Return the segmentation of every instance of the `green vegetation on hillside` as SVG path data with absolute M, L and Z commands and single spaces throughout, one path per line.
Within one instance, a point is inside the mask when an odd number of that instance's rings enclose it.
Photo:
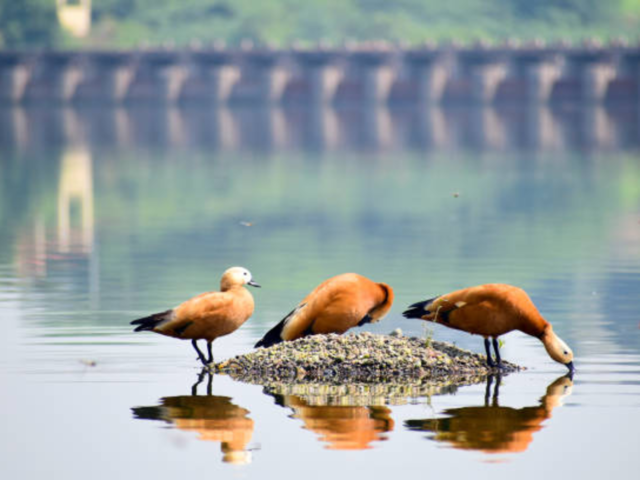
M 57 45 L 60 40 L 60 34 L 57 22 L 55 0 L 0 0 L 0 48 L 33 47 L 45 47 Z
M 295 41 L 306 42 L 326 41 L 336 43 L 352 40 L 380 39 L 413 42 L 453 39 L 467 41 L 478 39 L 497 40 L 509 37 L 524 39 L 538 37 L 550 40 L 564 38 L 577 40 L 586 36 L 594 36 L 604 40 L 624 34 L 635 40 L 640 29 L 640 0 L 472 0 L 394 0 L 316 0 L 305 2 L 297 0 L 144 0 L 93 0 L 93 31 L 88 39 L 76 40 L 60 35 L 55 22 L 54 0 L 0 0 L 0 46 L 9 47 L 39 46 L 88 47 L 130 47 L 145 44 L 150 45 L 173 44 L 178 46 L 187 45 L 194 41 L 205 43 L 221 39 L 232 45 L 247 39 L 259 43 L 287 45 Z

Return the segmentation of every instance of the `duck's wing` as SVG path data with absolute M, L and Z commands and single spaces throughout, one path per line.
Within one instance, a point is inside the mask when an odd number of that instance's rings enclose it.
M 480 306 L 484 307 L 495 302 L 499 296 L 492 285 L 479 285 L 481 286 L 470 287 L 445 294 L 412 304 L 408 308 L 403 314 L 406 318 L 420 318 L 432 321 L 438 321 L 439 317 L 445 321 L 452 312 L 465 307 L 466 310 Z
M 185 332 L 189 329 L 191 335 L 194 329 L 199 329 L 210 326 L 211 322 L 221 321 L 231 315 L 231 310 L 233 307 L 233 300 L 231 296 L 221 292 L 206 292 L 190 299 L 181 304 L 173 310 L 173 318 L 169 321 L 160 325 L 155 329 L 160 333 L 176 337 L 182 337 Z

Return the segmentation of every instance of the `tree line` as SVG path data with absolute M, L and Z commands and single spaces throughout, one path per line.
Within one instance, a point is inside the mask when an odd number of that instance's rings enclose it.
M 574 40 L 593 35 L 604 40 L 625 34 L 635 41 L 640 30 L 640 0 L 492 0 L 393 0 L 315 0 L 306 2 L 299 0 L 115 0 L 92 0 L 92 32 L 86 39 L 75 39 L 60 29 L 56 15 L 56 0 L 0 0 L 0 48 L 98 48 L 167 45 L 182 46 L 222 41 L 233 46 L 247 40 L 257 43 L 285 46 L 294 42 L 311 43 L 320 41 L 337 44 L 350 40 L 359 41 L 379 39 L 417 43 L 429 40 L 497 40 L 509 37 L 524 39 L 540 38 L 550 40 L 565 38 Z

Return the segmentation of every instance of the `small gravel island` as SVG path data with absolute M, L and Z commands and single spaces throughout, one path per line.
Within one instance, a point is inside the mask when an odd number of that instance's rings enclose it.
M 309 336 L 293 341 L 283 342 L 268 348 L 262 348 L 247 354 L 237 356 L 215 365 L 215 371 L 229 375 L 236 380 L 268 386 L 274 383 L 316 382 L 333 385 L 354 383 L 365 384 L 381 383 L 398 384 L 458 384 L 477 383 L 498 370 L 487 367 L 485 357 L 447 343 L 399 335 L 381 335 L 364 332 L 359 334 L 338 335 L 334 334 Z M 504 374 L 522 370 L 519 366 L 503 361 L 503 367 L 499 372 Z

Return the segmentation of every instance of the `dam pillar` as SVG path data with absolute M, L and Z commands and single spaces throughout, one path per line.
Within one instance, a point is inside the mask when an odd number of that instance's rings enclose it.
M 85 69 L 80 54 L 71 52 L 49 52 L 42 55 L 39 62 L 40 76 L 43 81 L 48 87 L 47 99 L 55 102 L 64 103 L 69 103 L 73 98 L 79 85 L 84 77 Z
M 290 76 L 289 69 L 285 66 L 280 52 L 273 51 L 269 49 L 263 50 L 250 50 L 243 53 L 247 68 L 244 73 L 251 75 L 256 83 L 252 100 L 264 104 L 271 104 L 280 103 L 289 80 Z
M 32 64 L 32 59 L 27 55 L 10 52 L 0 52 L 0 103 L 20 103 L 24 97 L 27 85 L 31 76 Z
M 576 78 L 580 86 L 580 101 L 587 103 L 602 103 L 605 99 L 610 82 L 616 77 L 616 71 L 610 51 L 591 46 L 586 46 L 582 49 L 567 52 L 568 71 L 568 75 Z
M 333 103 L 340 83 L 344 77 L 344 69 L 340 64 L 341 56 L 338 52 L 324 50 L 295 51 L 295 59 L 300 66 L 308 86 L 309 96 L 309 101 L 315 105 L 321 105 Z
M 392 88 L 397 76 L 397 68 L 393 65 L 397 59 L 395 53 L 385 49 L 362 49 L 364 50 L 354 51 L 350 56 L 353 64 L 358 71 L 362 84 L 362 96 L 364 105 L 375 105 L 384 104 L 388 102 Z
M 118 104 L 123 103 L 129 92 L 129 88 L 135 75 L 135 68 L 133 55 L 130 52 L 98 52 L 91 54 L 89 60 L 92 66 L 92 72 L 97 87 L 92 95 L 94 99 L 100 102 L 112 104 Z
M 201 80 L 205 85 L 205 100 L 212 103 L 219 104 L 224 104 L 228 103 L 232 95 L 233 89 L 240 79 L 241 73 L 233 54 L 229 51 L 225 49 L 217 49 L 209 51 L 194 52 L 190 54 L 190 62 Z
M 186 67 L 180 54 L 175 52 L 154 51 L 156 52 L 145 52 L 141 59 L 141 63 L 140 67 L 146 70 L 151 81 L 151 87 L 150 96 L 152 100 L 163 103 L 170 104 L 177 102 L 181 94 L 183 85 L 187 75 Z
M 405 56 L 405 61 L 408 66 L 416 84 L 417 102 L 424 104 L 438 104 L 442 102 L 444 95 L 449 75 L 443 52 L 433 48 L 423 48 L 408 51 Z
M 481 104 L 489 104 L 495 101 L 496 94 L 500 85 L 506 77 L 508 72 L 507 64 L 501 51 L 490 49 L 480 46 L 460 51 L 458 57 L 461 69 L 467 73 L 470 86 L 470 98 L 474 103 Z
M 533 44 L 513 51 L 510 60 L 512 67 L 515 76 L 522 80 L 524 87 L 523 95 L 525 101 L 531 104 L 545 104 L 550 101 L 553 90 L 555 84 L 561 76 L 561 67 L 559 63 L 559 53 L 556 49 L 548 48 L 543 48 L 537 44 Z

